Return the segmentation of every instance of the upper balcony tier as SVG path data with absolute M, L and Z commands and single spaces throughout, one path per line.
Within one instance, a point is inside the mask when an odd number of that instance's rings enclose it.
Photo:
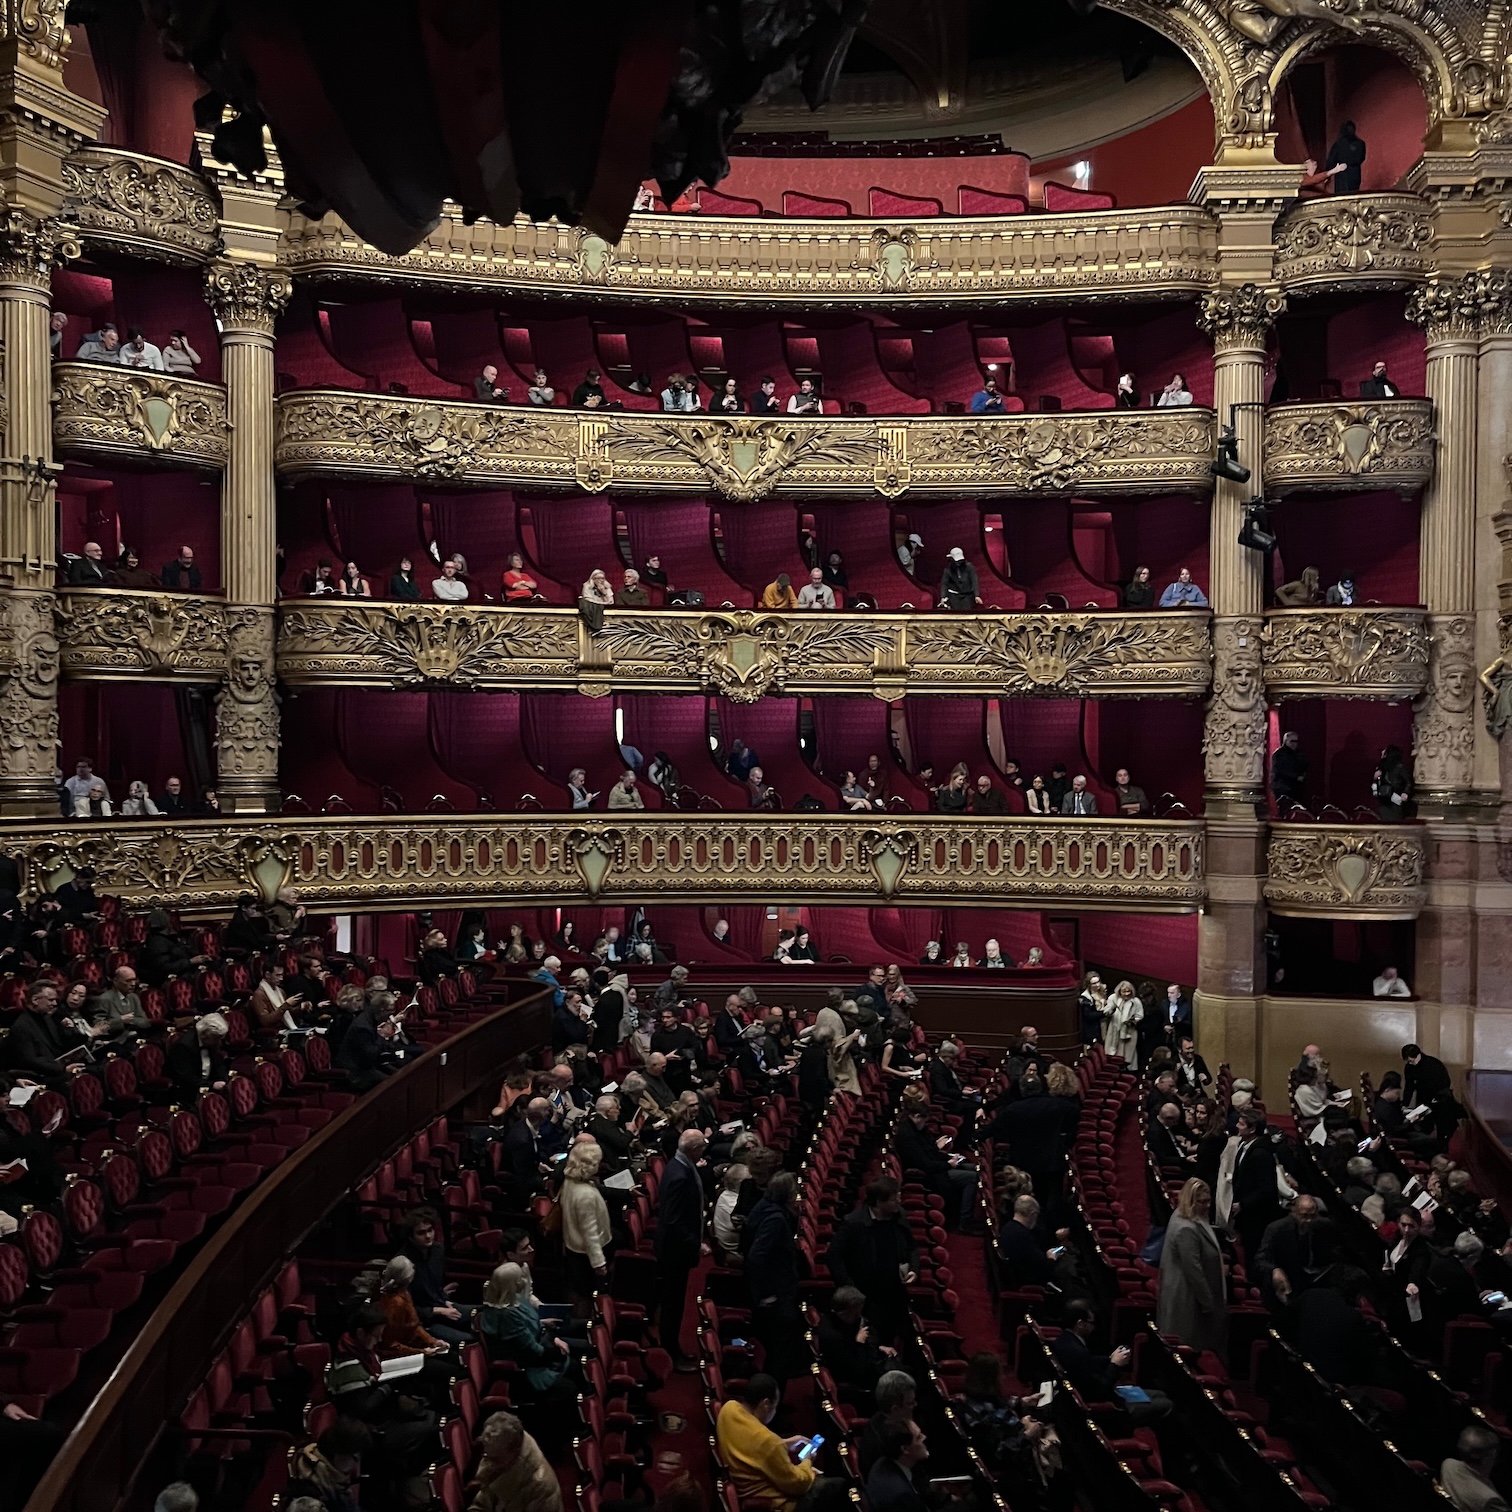
M 1416 918 L 1426 901 L 1426 829 L 1414 824 L 1362 825 L 1279 823 L 1271 825 L 1267 850 L 1266 900 L 1273 913 L 1291 916 L 1383 920 Z
M 191 266 L 205 263 L 222 249 L 220 210 L 217 198 L 201 176 L 183 165 L 95 142 L 75 150 L 63 164 L 65 209 L 76 222 L 85 245 L 104 251 Z

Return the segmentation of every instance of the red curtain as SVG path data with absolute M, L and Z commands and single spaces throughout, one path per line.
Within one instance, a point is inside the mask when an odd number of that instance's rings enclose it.
M 623 568 L 614 537 L 612 505 L 605 499 L 552 498 L 519 500 L 530 507 L 537 546 L 535 559 L 549 576 L 565 586 L 575 604 L 583 584 L 595 568 L 602 568 L 617 587 Z

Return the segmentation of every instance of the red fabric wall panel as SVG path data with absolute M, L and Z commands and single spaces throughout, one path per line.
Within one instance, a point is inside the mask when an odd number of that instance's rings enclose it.
M 526 757 L 521 733 L 519 694 L 431 693 L 428 711 L 428 738 L 441 766 L 453 780 L 465 784 L 501 812 L 511 812 L 522 797 L 532 795 L 549 811 L 567 808 L 566 782 L 551 782 Z
M 857 986 L 862 981 L 862 974 L 873 962 L 886 962 L 894 956 L 871 932 L 871 910 L 861 907 L 826 906 L 822 909 L 804 909 L 802 913 L 805 926 L 811 930 L 812 942 L 817 948 L 822 960 L 828 961 L 833 956 L 846 957 L 858 967 Z M 906 968 L 909 962 L 899 962 Z
M 1142 404 L 1149 403 L 1150 394 L 1161 389 L 1175 372 L 1184 375 L 1196 405 L 1210 405 L 1213 395 L 1211 342 L 1197 327 L 1191 306 L 1180 306 L 1162 313 L 1151 311 L 1132 324 L 1119 326 L 1113 333 L 1119 372 L 1132 371 Z
M 878 218 L 901 217 L 915 218 L 941 215 L 944 207 L 940 198 L 905 195 L 886 188 L 874 186 L 868 190 L 869 214 Z
M 804 758 L 799 741 L 799 702 L 796 698 L 768 697 L 753 705 L 737 704 L 721 697 L 716 702 L 722 753 L 728 753 L 732 740 L 739 738 L 758 755 L 766 783 L 777 790 L 785 810 L 791 811 L 806 793 L 820 799 L 828 810 L 837 808 L 837 792 L 831 784 L 815 775 Z
M 322 556 L 329 556 L 340 565 L 341 560 L 355 560 L 370 577 L 375 595 L 386 595 L 389 577 L 396 569 L 401 556 L 410 556 L 423 596 L 429 597 L 429 583 L 440 573 L 427 553 L 419 505 L 412 484 L 356 484 L 336 483 L 326 491 L 337 539 L 303 562 L 288 558 L 285 574 L 286 592 L 296 592 L 300 574 Z M 324 499 L 312 491 L 309 506 L 323 511 Z
M 1101 409 L 1114 407 L 1114 395 L 1091 388 L 1072 365 L 1068 332 L 1064 320 L 1058 317 L 1032 326 L 1016 328 L 1010 337 L 1016 371 L 1014 387 L 1030 409 L 1038 407 L 1039 395 L 1057 396 L 1065 409 Z
M 906 533 L 919 533 L 925 544 L 925 560 L 921 580 L 937 591 L 949 550 L 958 546 L 977 570 L 982 597 L 986 606 L 1006 610 L 1017 610 L 1026 607 L 1027 598 L 1022 589 L 1000 577 L 989 558 L 984 537 L 981 511 L 977 502 L 964 500 L 935 503 L 902 502 Z
M 1115 570 L 1110 574 L 1117 583 L 1126 585 L 1139 565 L 1149 565 L 1157 595 L 1176 577 L 1180 566 L 1189 565 L 1196 580 L 1205 587 L 1207 582 L 1209 511 L 1207 502 L 1184 498 L 1158 498 L 1111 505 L 1112 535 L 1116 550 Z
M 947 956 L 953 955 L 956 943 L 966 941 L 971 947 L 974 959 L 982 959 L 987 938 L 997 938 L 1004 951 L 1020 964 L 1026 959 L 1030 948 L 1037 946 L 1043 951 L 1046 965 L 1066 964 L 1072 958 L 1047 936 L 1044 913 L 1038 911 L 959 908 L 953 908 L 943 912 L 940 924 L 943 933 L 938 937 Z
M 502 346 L 496 312 L 489 307 L 471 310 L 438 310 L 425 313 L 430 325 L 437 369 L 445 380 L 464 386 L 470 394 L 472 382 L 484 366 L 491 363 L 500 369 L 499 386 L 509 389 L 514 402 L 526 402 L 521 378 L 511 373 Z
M 221 587 L 219 544 L 219 481 L 184 472 L 122 473 L 112 475 L 112 492 L 123 542 L 136 548 L 145 566 L 155 573 L 178 554 L 180 545 L 191 545 L 201 571 L 203 590 L 212 593 Z
M 1105 970 L 1128 974 L 1131 978 L 1151 977 L 1158 985 L 1170 981 L 1190 987 L 1197 979 L 1198 917 L 1194 915 L 1170 916 L 1090 912 L 1080 917 L 1080 943 L 1082 960 L 1099 963 Z
M 528 328 L 533 359 L 544 367 L 557 394 L 558 404 L 566 402 L 589 368 L 604 368 L 596 348 L 592 326 L 587 316 L 549 318 L 536 316 L 530 319 Z M 643 396 L 621 388 L 605 373 L 602 384 L 606 397 L 632 410 L 660 410 L 660 400 L 655 396 Z M 522 367 L 528 385 L 530 379 L 529 372 Z
M 364 390 L 377 386 L 356 369 L 346 366 L 333 355 L 321 330 L 315 307 L 309 298 L 297 294 L 276 324 L 275 366 L 280 387 L 331 387 Z
M 752 504 L 732 503 L 721 504 L 719 511 L 728 574 L 759 598 L 761 591 L 783 571 L 791 576 L 796 592 L 807 580 L 808 568 L 799 550 L 799 515 L 793 504 L 785 502 L 765 502 Z
M 967 765 L 972 782 L 982 772 L 999 777 L 986 743 L 986 706 L 984 700 L 977 698 L 930 697 L 904 701 L 904 713 L 914 773 L 933 766 L 935 786 L 947 782 L 954 766 L 961 761 Z
M 1141 129 L 1071 154 L 1034 165 L 1036 177 L 1066 180 L 1072 161 L 1085 160 L 1091 164 L 1090 185 L 1095 190 L 1111 194 L 1122 207 L 1184 202 L 1198 169 L 1210 162 L 1214 132 L 1213 111 L 1205 91 L 1190 103 Z M 1194 90 L 1201 89 L 1195 73 L 1192 77 Z
M 1273 567 L 1276 583 L 1297 578 L 1306 566 L 1316 566 L 1325 589 L 1347 571 L 1354 571 L 1361 600 L 1410 606 L 1419 603 L 1419 533 L 1420 505 L 1416 497 L 1404 500 L 1393 492 L 1320 497 L 1290 496 L 1270 514 L 1280 543 Z
M 423 812 L 434 797 L 445 797 L 460 811 L 473 811 L 478 807 L 475 792 L 452 778 L 439 765 L 430 747 L 428 694 L 378 690 L 343 690 L 338 696 L 335 721 L 337 746 L 348 769 L 373 786 L 389 786 L 402 796 L 405 813 Z
M 614 706 L 610 699 L 589 699 L 570 694 L 528 693 L 520 695 L 520 727 L 524 752 L 532 764 L 564 789 L 571 769 L 578 767 L 585 769 L 590 789 L 603 794 L 595 806 L 606 809 L 608 789 L 624 770 L 614 733 Z
M 1089 191 L 1047 180 L 1043 187 L 1043 197 L 1044 209 L 1048 212 L 1083 212 L 1115 208 L 1115 196 L 1103 191 Z
M 892 524 L 893 506 L 883 500 L 858 502 L 822 502 L 813 507 L 815 530 L 822 561 L 833 551 L 840 551 L 848 578 L 850 594 L 871 593 L 880 609 L 897 609 L 907 604 L 926 609 L 933 604 L 933 585 L 921 584 L 902 569 L 897 557 Z
M 825 397 L 846 406 L 859 401 L 873 414 L 927 414 L 931 407 L 929 399 L 913 398 L 891 383 L 880 366 L 872 324 L 863 321 L 839 328 L 819 331 L 817 337 Z
M 303 799 L 317 813 L 329 796 L 340 795 L 358 814 L 379 812 L 379 785 L 358 778 L 343 761 L 338 741 L 338 706 L 345 693 L 336 689 L 303 689 L 286 695 L 281 709 L 282 731 L 281 773 L 284 790 Z
M 703 696 L 619 694 L 616 705 L 624 713 L 624 742 L 640 750 L 648 764 L 658 751 L 665 751 L 677 768 L 681 782 L 701 795 L 708 796 L 726 808 L 738 808 L 745 803 L 744 787 L 726 776 L 709 746 L 708 704 Z
M 1016 500 L 1004 516 L 1006 541 L 1012 579 L 1025 589 L 1030 602 L 1039 603 L 1050 593 L 1063 595 L 1071 607 L 1079 609 L 1090 602 L 1105 608 L 1117 607 L 1121 600 L 1116 592 L 1086 576 L 1075 558 L 1070 511 L 1063 499 Z
M 650 554 L 658 554 L 672 589 L 695 587 L 703 590 L 709 603 L 747 606 L 754 602 L 752 591 L 726 572 L 715 551 L 713 536 L 713 511 L 705 501 L 667 500 L 625 500 L 623 508 L 632 557 L 638 566 L 643 566 Z
M 502 578 L 510 553 L 522 550 L 517 524 L 514 494 L 502 491 L 430 496 L 428 500 L 433 537 L 443 557 L 460 550 L 467 560 L 474 601 L 484 592 L 499 602 L 502 594 Z M 536 577 L 543 596 L 556 603 L 574 603 L 577 590 L 569 594 L 564 586 Z
M 139 325 L 148 341 L 164 348 L 173 329 L 182 329 L 201 361 L 193 376 L 208 382 L 221 381 L 219 336 L 211 311 L 204 298 L 203 284 L 197 270 L 157 267 L 135 263 L 122 265 L 112 273 L 116 317 L 124 340 L 127 329 Z
M 779 210 L 785 190 L 849 202 L 856 214 L 865 214 L 872 186 L 883 185 L 900 195 L 916 195 L 955 205 L 960 184 L 966 182 L 997 193 L 1029 195 L 1029 159 L 1015 153 L 986 156 L 881 158 L 875 157 L 733 157 L 729 174 L 719 185 L 720 193 L 757 200 L 769 210 Z
M 748 396 L 758 388 L 762 377 L 771 376 L 775 381 L 779 398 L 785 406 L 787 397 L 799 387 L 788 365 L 787 351 L 781 326 L 774 321 L 755 325 L 727 329 L 722 335 L 722 348 L 728 373 L 736 378 L 741 394 Z
M 169 776 L 178 775 L 187 781 L 187 767 L 173 688 L 164 684 L 103 683 L 86 686 L 64 684 L 60 694 L 60 769 L 71 777 L 78 759 L 91 759 L 96 775 L 104 778 L 117 813 L 132 780 L 144 780 L 155 798 Z
M 352 304 L 329 303 L 323 307 L 328 318 L 332 351 L 340 362 L 364 375 L 383 391 L 392 383 L 402 383 L 411 394 L 455 399 L 461 396 L 458 384 L 444 380 L 422 363 L 411 340 L 408 318 L 399 298 Z M 465 389 L 466 397 L 472 398 L 470 387 Z
M 625 334 L 632 372 L 649 374 L 658 395 L 670 374 L 696 375 L 688 338 L 689 326 L 679 317 L 626 326 Z M 700 392 L 706 405 L 710 396 L 707 385 L 700 383 Z M 645 407 L 661 408 L 659 397 Z
M 1070 700 L 1007 700 L 996 701 L 993 713 L 1000 722 L 1004 759 L 1017 758 L 1026 784 L 1038 773 L 1049 783 L 1052 766 L 1058 761 L 1066 763 L 1069 775 L 1086 774 L 1091 789 L 1098 793 L 1104 814 L 1110 810 L 1108 787 L 1086 749 L 1083 728 L 1083 704 Z M 1016 806 L 1022 811 L 1024 804 L 1020 798 Z
M 1376 360 L 1386 361 L 1389 375 L 1404 396 L 1421 396 L 1425 393 L 1426 375 L 1425 331 L 1404 319 L 1405 297 L 1402 293 L 1387 293 L 1334 315 L 1328 320 L 1326 342 L 1328 374 L 1339 382 L 1345 400 L 1358 398 L 1360 382 L 1369 376 Z
M 566 586 L 575 604 L 583 584 L 595 568 L 603 569 L 616 587 L 622 580 L 622 565 L 613 533 L 613 506 L 604 498 L 554 497 L 533 499 L 519 498 L 517 503 L 530 507 L 536 542 L 535 560 L 550 577 Z
M 929 940 L 939 938 L 940 910 L 916 908 L 873 907 L 868 910 L 868 921 L 870 932 L 888 953 L 890 959 L 897 960 L 907 974 L 909 966 L 918 960 Z
M 814 700 L 813 711 L 816 746 L 815 767 L 838 787 L 843 783 L 846 769 L 861 772 L 875 753 L 889 778 L 891 792 L 910 801 L 918 812 L 928 808 L 927 794 L 907 778 L 893 755 L 890 734 L 891 709 L 887 704 L 867 697 L 827 697 Z
M 1107 700 L 1096 706 L 1098 734 L 1094 759 L 1099 775 L 1109 795 L 1103 812 L 1112 812 L 1111 785 L 1120 765 L 1129 768 L 1134 783 L 1144 788 L 1153 805 L 1166 792 L 1172 793 L 1194 816 L 1201 813 L 1203 785 L 1201 746 L 1204 714 L 1200 703 L 1168 699 Z
M 1280 731 L 1296 730 L 1301 738 L 1301 748 L 1309 759 L 1308 807 L 1329 801 L 1351 816 L 1362 805 L 1374 812 L 1370 790 L 1371 778 L 1383 749 L 1390 744 L 1398 745 L 1411 763 L 1412 715 L 1410 703 L 1393 705 L 1366 701 L 1335 702 L 1308 700 L 1285 704 L 1279 710 L 1271 741 Z

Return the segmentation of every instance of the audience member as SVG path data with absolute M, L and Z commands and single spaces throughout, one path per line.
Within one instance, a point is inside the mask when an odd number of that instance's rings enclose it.
M 623 585 L 615 594 L 614 603 L 619 607 L 640 608 L 649 607 L 651 602 L 649 592 L 640 584 L 640 574 L 634 569 L 626 569 L 623 579 Z
M 1126 768 L 1119 768 L 1115 774 L 1114 800 L 1117 813 L 1122 817 L 1148 817 L 1150 806 L 1143 789 L 1132 783 L 1130 774 Z
M 1326 607 L 1350 607 L 1356 603 L 1356 591 L 1353 572 L 1346 569 L 1340 576 L 1337 582 L 1327 589 L 1325 597 Z
M 1142 610 L 1154 607 L 1155 601 L 1154 592 L 1151 580 L 1151 570 L 1148 566 L 1139 565 L 1123 592 L 1124 607 L 1131 610 Z
M 431 586 L 432 597 L 438 602 L 451 603 L 467 602 L 469 595 L 469 587 L 459 574 L 457 564 L 454 558 L 448 558 L 440 564 L 440 576 L 432 579 Z
M 679 1137 L 676 1153 L 664 1169 L 658 1191 L 658 1217 L 655 1239 L 661 1289 L 658 1316 L 661 1341 L 679 1371 L 696 1371 L 699 1362 L 682 1348 L 682 1329 L 690 1277 L 702 1252 L 709 1250 L 703 1239 L 703 1187 L 697 1164 L 702 1160 L 707 1142 L 703 1133 L 690 1129 Z
M 571 397 L 572 407 L 583 408 L 602 408 L 605 403 L 605 396 L 602 386 L 600 373 L 598 369 L 591 367 L 585 371 L 583 380 L 574 388 Z
M 1161 1255 L 1156 1329 L 1163 1335 L 1171 1335 L 1197 1351 L 1209 1350 L 1226 1360 L 1228 1352 L 1228 1305 L 1224 1262 L 1220 1244 L 1211 1224 L 1212 1194 L 1206 1183 L 1195 1178 L 1186 1181 L 1168 1225 Z
M 164 363 L 161 349 L 155 345 L 147 342 L 140 328 L 133 327 L 128 330 L 126 342 L 120 346 L 118 360 L 121 366 L 156 371 L 164 371 Z
M 1095 1313 L 1090 1303 L 1080 1298 L 1066 1303 L 1061 1331 L 1050 1348 L 1072 1387 L 1089 1403 L 1113 1402 L 1120 1405 L 1129 1422 L 1136 1427 L 1157 1422 L 1170 1415 L 1172 1402 L 1163 1392 L 1146 1387 L 1146 1401 L 1127 1401 L 1117 1395 L 1116 1386 L 1129 1367 L 1133 1355 L 1127 1346 L 1119 1346 L 1108 1355 L 1093 1354 L 1089 1342 L 1096 1329 Z
M 1361 191 L 1362 169 L 1367 153 L 1366 143 L 1357 135 L 1354 121 L 1347 120 L 1341 124 L 1338 136 L 1326 155 L 1326 160 L 1333 175 L 1333 185 L 1335 194 L 1353 194 Z
M 675 372 L 670 374 L 660 396 L 663 412 L 692 412 L 700 410 L 702 406 L 696 379 Z
M 811 378 L 805 378 L 800 381 L 799 389 L 787 401 L 787 413 L 793 415 L 816 416 L 823 413 L 822 401 Z
M 202 585 L 201 571 L 196 563 L 193 547 L 182 545 L 177 557 L 162 568 L 159 575 L 164 588 L 171 591 L 200 592 Z
M 806 1501 L 818 1478 L 812 1460 L 796 1461 L 796 1453 L 805 1440 L 799 1438 L 781 1439 L 769 1426 L 781 1402 L 780 1384 L 770 1374 L 758 1373 L 749 1377 L 740 1393 L 731 1396 L 720 1406 L 716 1422 L 716 1439 L 720 1460 L 729 1470 L 731 1484 L 740 1505 L 767 1509 L 771 1512 L 795 1512 L 801 1499 Z
M 776 382 L 771 376 L 763 376 L 760 380 L 757 393 L 752 396 L 749 407 L 752 414 L 775 414 L 780 412 L 780 404 L 776 394 Z
M 833 610 L 837 607 L 834 591 L 825 580 L 823 568 L 816 567 L 811 570 L 809 580 L 797 595 L 797 607 L 803 609 Z
M 1440 1467 L 1439 1482 L 1448 1498 L 1460 1512 L 1507 1512 L 1507 1502 L 1492 1478 L 1501 1445 L 1501 1438 L 1495 1430 L 1484 1422 L 1474 1422 L 1462 1429 L 1457 1440 L 1455 1456 L 1445 1458 Z
M 537 367 L 534 372 L 533 381 L 526 392 L 528 400 L 532 405 L 549 406 L 555 405 L 556 395 L 544 369 Z
M 1190 406 L 1193 402 L 1193 397 L 1182 374 L 1176 372 L 1155 400 L 1156 407 L 1179 407 Z
M 894 1179 L 884 1176 L 870 1181 L 861 1204 L 837 1224 L 827 1258 L 828 1270 L 837 1287 L 849 1285 L 858 1288 L 866 1298 L 866 1314 L 881 1343 L 892 1344 L 907 1326 L 908 1306 L 907 1286 L 916 1278 L 919 1260 L 908 1224 L 902 1217 L 901 1189 Z
M 1159 600 L 1159 607 L 1208 607 L 1208 599 L 1201 589 L 1194 582 L 1189 568 L 1184 566 L 1179 569 L 1178 578 L 1164 589 Z
M 1060 811 L 1063 815 L 1074 816 L 1090 816 L 1097 815 L 1099 811 L 1098 797 L 1088 789 L 1086 776 L 1078 774 L 1073 780 L 1061 803 Z
M 1003 398 L 998 391 L 995 378 L 990 375 L 985 378 L 982 388 L 973 395 L 970 401 L 969 409 L 971 414 L 1002 414 L 1004 410 Z
M 120 358 L 120 339 L 117 327 L 111 322 L 105 322 L 97 331 L 85 334 L 76 353 L 76 360 L 114 364 L 118 365 Z
M 645 808 L 645 804 L 638 788 L 634 771 L 626 769 L 618 782 L 608 791 L 607 806 L 610 810 L 636 809 L 640 810 Z
M 202 360 L 190 343 L 186 333 L 180 329 L 175 329 L 162 349 L 161 356 L 164 370 L 181 376 L 192 377 Z
M 1275 599 L 1278 607 L 1295 608 L 1318 607 L 1323 601 L 1319 570 L 1315 567 L 1310 566 L 1303 569 L 1299 579 L 1280 585 L 1275 592 Z
M 917 1422 L 911 1421 L 905 1425 L 890 1429 L 884 1434 L 881 1452 L 868 1473 L 865 1483 L 866 1503 L 871 1512 L 928 1512 L 928 1505 L 914 1485 L 915 1469 L 929 1457 L 925 1437 Z
M 476 1486 L 467 1512 L 563 1512 L 561 1485 L 557 1473 L 518 1417 L 507 1411 L 494 1412 L 483 1424 L 480 1436 L 481 1453 L 474 1475 Z
M 796 610 L 799 604 L 798 596 L 793 589 L 790 576 L 786 573 L 780 573 L 773 582 L 769 583 L 763 591 L 760 602 L 760 607 L 769 610 L 781 611 Z
M 1309 759 L 1300 749 L 1300 738 L 1297 731 L 1286 731 L 1272 757 L 1270 786 L 1279 812 L 1284 816 L 1289 809 L 1302 803 L 1305 797 Z
M 1400 975 L 1396 966 L 1386 965 L 1374 979 L 1372 985 L 1372 995 L 1377 998 L 1410 998 L 1412 994 L 1410 986 Z
M 961 547 L 952 547 L 949 552 L 942 575 L 939 593 L 940 607 L 955 612 L 967 612 L 982 604 L 980 584 L 975 566 L 967 560 Z
M 508 401 L 508 391 L 498 385 L 498 370 L 496 365 L 490 363 L 484 365 L 473 381 L 474 396 L 476 400 L 483 402 Z
M 1399 397 L 1400 392 L 1396 384 L 1387 377 L 1387 364 L 1383 361 L 1377 361 L 1374 365 L 1370 378 L 1362 381 L 1360 387 L 1360 396 L 1367 399 L 1382 400 L 1393 399 Z
M 1115 390 L 1115 407 L 1122 409 L 1133 409 L 1138 407 L 1139 401 L 1135 378 L 1131 372 L 1125 372 L 1119 376 Z
M 103 555 L 101 546 L 96 542 L 91 541 L 84 544 L 82 555 L 70 559 L 67 575 L 67 582 L 69 587 L 104 587 L 108 585 L 107 573 L 102 561 Z

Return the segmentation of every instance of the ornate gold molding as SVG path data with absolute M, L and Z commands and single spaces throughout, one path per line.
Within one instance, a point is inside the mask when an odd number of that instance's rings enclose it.
M 219 599 L 190 594 L 112 589 L 64 589 L 57 596 L 57 631 L 63 675 L 73 680 L 112 680 L 124 677 L 169 678 L 205 683 L 220 682 L 227 667 L 227 606 Z
M 1407 319 L 1423 327 L 1429 347 L 1455 342 L 1470 343 L 1478 339 L 1482 311 L 1484 274 L 1472 273 L 1457 277 L 1435 275 L 1429 282 L 1414 291 L 1408 299 L 1405 312 Z
M 80 256 L 81 246 L 76 230 L 55 218 L 43 218 L 24 210 L 13 209 L 0 214 L 0 284 L 15 284 L 50 293 L 53 267 Z
M 1263 640 L 1264 677 L 1267 695 L 1272 700 L 1324 697 L 1404 701 L 1418 696 L 1426 686 L 1429 660 L 1428 611 L 1412 608 L 1274 609 L 1267 614 Z
M 55 773 L 59 732 L 57 689 L 59 670 L 59 647 L 54 631 L 55 612 L 52 593 L 11 591 L 0 595 L 0 815 L 56 811 Z
M 1417 800 L 1421 806 L 1453 804 L 1471 787 L 1474 757 L 1474 712 L 1478 683 L 1475 649 L 1476 627 L 1474 614 L 1430 614 L 1429 619 L 1430 645 L 1428 678 L 1421 696 L 1414 702 L 1413 773 Z
M 1217 281 L 1217 223 L 1207 210 L 1193 205 L 1089 212 L 1076 216 L 1033 214 L 990 218 L 944 217 L 910 223 L 853 218 L 816 219 L 635 215 L 616 247 L 580 228 L 518 221 L 506 226 L 483 220 L 464 226 L 457 207 L 449 206 L 439 226 L 411 253 L 393 258 L 362 242 L 332 214 L 316 223 L 294 213 L 280 244 L 280 262 L 295 277 L 408 287 L 440 285 L 483 293 L 562 294 L 624 303 L 798 305 L 812 309 L 851 304 L 873 307 L 880 296 L 909 303 L 977 305 L 984 297 L 1059 302 L 1091 298 L 1125 300 L 1190 296 Z
M 227 397 L 225 387 L 161 373 L 86 361 L 54 363 L 52 369 L 53 432 L 55 449 L 63 456 L 112 461 L 124 455 L 218 471 L 226 465 L 229 447 Z
M 1426 202 L 1417 194 L 1373 193 L 1300 202 L 1283 217 L 1276 228 L 1274 254 L 1275 277 L 1289 293 L 1316 287 L 1389 288 L 1423 280 L 1432 272 L 1432 214 Z
M 1214 688 L 1207 707 L 1202 745 L 1206 788 L 1211 799 L 1244 805 L 1259 801 L 1264 792 L 1265 732 L 1267 719 L 1262 666 L 1263 622 L 1257 617 L 1218 617 L 1213 622 L 1214 656 Z
M 655 413 L 548 410 L 310 390 L 279 397 L 274 459 L 280 472 L 295 476 L 410 477 L 478 486 L 562 486 L 708 492 L 743 501 L 779 492 L 885 494 L 987 490 L 1000 495 L 1074 491 L 1123 494 L 1208 491 L 1214 438 L 1213 415 L 1205 409 L 1024 414 L 995 417 L 761 418 L 677 417 Z
M 1429 399 L 1394 399 L 1283 404 L 1268 408 L 1265 420 L 1263 474 L 1269 491 L 1280 493 L 1308 490 L 1349 491 L 1394 489 L 1406 495 L 1426 486 L 1433 474 L 1435 451 L 1433 404 Z
M 7 829 L 7 851 L 18 858 L 30 892 L 81 864 L 95 867 L 98 887 L 133 903 L 185 909 L 225 909 L 256 880 L 266 890 L 287 881 L 310 908 L 405 909 L 507 900 L 545 904 L 570 900 L 761 901 L 787 896 L 815 902 L 873 902 L 880 898 L 937 906 L 981 897 L 1000 904 L 1188 912 L 1203 902 L 1203 824 L 1199 821 L 1045 821 L 864 816 L 579 816 L 453 816 L 386 819 L 275 818 L 249 820 L 15 825 Z
M 907 694 L 1082 697 L 1201 696 L 1211 680 L 1208 614 L 1199 612 L 973 615 L 917 614 L 777 614 L 745 609 L 720 611 L 608 610 L 602 634 L 589 637 L 575 610 L 286 601 L 279 613 L 278 672 L 290 684 L 572 689 L 604 694 L 618 687 L 650 691 L 719 693 L 744 703 L 771 694 L 869 693 L 888 701 Z
M 1416 825 L 1357 826 L 1277 823 L 1272 826 L 1267 849 L 1266 901 L 1273 912 L 1288 916 L 1347 917 L 1351 919 L 1408 919 L 1417 917 L 1426 902 L 1425 874 L 1427 829 Z
M 1218 354 L 1233 351 L 1264 350 L 1272 327 L 1286 305 L 1286 294 L 1251 282 L 1223 288 L 1204 295 L 1198 308 L 1197 323 L 1212 339 Z
M 185 265 L 200 265 L 220 252 L 219 207 L 202 178 L 181 164 L 93 142 L 72 152 L 62 165 L 66 209 L 86 243 L 136 256 Z
M 206 267 L 204 276 L 206 297 L 226 333 L 248 332 L 260 336 L 271 337 L 275 320 L 292 296 L 292 282 L 284 271 L 256 263 L 228 258 L 215 261 Z

